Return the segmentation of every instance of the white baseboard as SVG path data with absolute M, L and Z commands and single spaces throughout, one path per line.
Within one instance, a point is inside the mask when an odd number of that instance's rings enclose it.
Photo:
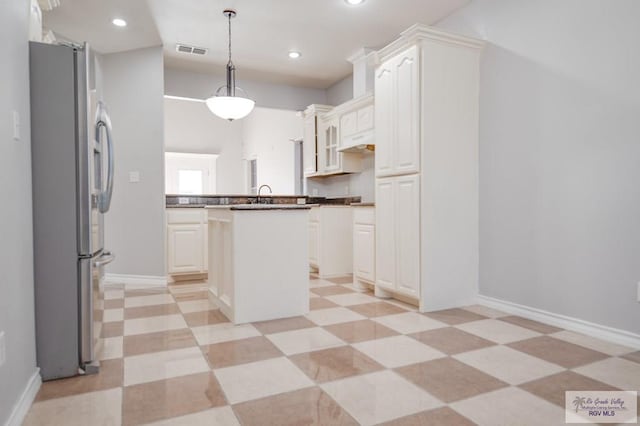
M 126 287 L 131 288 L 139 288 L 150 287 L 167 286 L 168 281 L 166 276 L 155 276 L 137 275 L 115 274 L 106 273 L 104 277 L 103 283 L 107 286 L 111 284 L 125 284 Z
M 479 304 L 508 313 L 562 328 L 614 343 L 634 348 L 640 349 L 640 335 L 627 331 L 590 322 L 576 318 L 554 313 L 531 307 L 482 295 L 479 295 L 477 299 Z
M 8 426 L 21 426 L 41 386 L 42 382 L 39 368 L 35 368 L 37 370 L 33 373 L 15 406 L 5 425 Z

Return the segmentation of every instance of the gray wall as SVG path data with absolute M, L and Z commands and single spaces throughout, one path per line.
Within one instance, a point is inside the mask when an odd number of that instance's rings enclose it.
M 484 53 L 481 82 L 480 151 L 480 288 L 481 294 L 634 332 L 640 334 L 640 306 L 637 302 L 637 284 L 640 279 L 640 97 L 639 1 L 631 0 L 561 0 L 476 0 L 439 24 L 441 28 L 487 39 L 490 43 Z
M 332 105 L 336 106 L 353 99 L 353 75 L 351 74 L 326 89 L 326 102 L 328 105 Z
M 36 371 L 34 313 L 32 231 L 32 218 L 29 104 L 28 25 L 29 0 L 13 0 L 0 4 L 0 48 L 5 58 L 0 66 L 0 196 L 2 203 L 0 214 L 0 330 L 5 332 L 6 362 L 0 369 L 0 425 L 5 423 L 30 379 Z M 13 127 L 10 113 L 15 110 L 19 112 L 21 119 L 21 140 L 13 141 Z
M 105 219 L 105 247 L 116 255 L 116 260 L 106 268 L 106 272 L 116 274 L 156 276 L 165 276 L 164 169 L 164 140 L 163 56 L 161 46 L 102 56 L 100 63 L 103 81 L 104 98 L 108 106 L 113 124 L 115 145 L 115 179 L 112 206 Z M 129 183 L 130 171 L 140 172 L 140 183 Z
M 304 88 L 280 84 L 243 80 L 239 69 L 237 85 L 246 90 L 250 98 L 256 101 L 256 106 L 271 108 L 294 110 L 303 110 L 312 103 L 326 103 L 326 91 L 322 89 Z M 207 74 L 170 68 L 165 68 L 165 94 L 175 96 L 187 97 L 199 99 L 205 99 L 213 95 L 217 88 L 224 84 L 225 78 L 224 74 Z

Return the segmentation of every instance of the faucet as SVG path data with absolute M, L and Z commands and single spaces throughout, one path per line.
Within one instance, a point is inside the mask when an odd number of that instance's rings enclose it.
M 259 204 L 260 204 L 260 196 L 262 188 L 266 187 L 267 188 L 269 189 L 269 193 L 272 194 L 272 190 L 270 186 L 265 184 L 259 187 L 257 194 L 256 203 Z

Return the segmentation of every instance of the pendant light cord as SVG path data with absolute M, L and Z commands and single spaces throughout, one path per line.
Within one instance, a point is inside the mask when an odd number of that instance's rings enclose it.
M 228 51 L 229 49 L 228 62 L 230 63 L 232 62 L 231 57 L 231 14 L 228 14 Z

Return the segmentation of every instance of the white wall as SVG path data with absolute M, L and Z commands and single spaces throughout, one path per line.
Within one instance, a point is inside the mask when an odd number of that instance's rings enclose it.
M 230 122 L 214 116 L 203 102 L 166 98 L 164 102 L 165 150 L 171 152 L 180 152 L 218 154 L 216 187 L 218 194 L 245 194 L 242 155 L 242 131 L 243 119 Z
M 297 115 L 295 111 L 257 107 L 251 114 L 242 120 L 243 156 L 245 160 L 257 158 L 257 167 L 258 187 L 263 184 L 267 184 L 272 188 L 273 194 L 286 195 L 295 194 L 295 145 L 290 139 L 301 138 L 303 133 L 303 119 Z
M 163 57 L 161 46 L 102 56 L 100 64 L 103 78 L 104 98 L 108 106 L 113 125 L 115 145 L 115 178 L 113 198 L 111 209 L 105 218 L 105 247 L 116 255 L 116 260 L 107 267 L 106 273 L 128 275 L 165 276 L 164 169 L 164 139 Z M 140 183 L 129 183 L 129 174 L 132 170 L 140 173 Z
M 241 79 L 241 70 L 238 70 L 237 85 L 248 92 L 249 97 L 256 101 L 256 106 L 262 107 L 293 110 L 303 110 L 309 105 L 315 103 L 326 103 L 326 91 L 322 89 L 315 89 Z M 217 88 L 226 83 L 224 74 L 207 74 L 170 68 L 165 68 L 165 94 L 174 96 L 205 99 L 213 95 Z
M 637 302 L 637 284 L 640 279 L 640 118 L 640 50 L 637 45 L 640 38 L 640 2 L 633 0 L 608 1 L 604 0 L 477 0 L 439 24 L 441 28 L 487 39 L 490 43 L 485 51 L 481 73 L 480 166 L 480 292 L 485 295 L 633 332 L 640 333 L 640 306 Z
M 0 367 L 0 424 L 5 424 L 32 376 L 36 373 L 34 309 L 31 176 L 28 46 L 28 26 L 29 0 L 13 0 L 0 4 L 0 48 L 5 58 L 0 66 L 0 196 L 2 203 L 0 216 L 0 332 L 4 331 L 6 346 L 6 363 Z M 21 119 L 21 140 L 13 141 L 12 111 L 18 111 Z

